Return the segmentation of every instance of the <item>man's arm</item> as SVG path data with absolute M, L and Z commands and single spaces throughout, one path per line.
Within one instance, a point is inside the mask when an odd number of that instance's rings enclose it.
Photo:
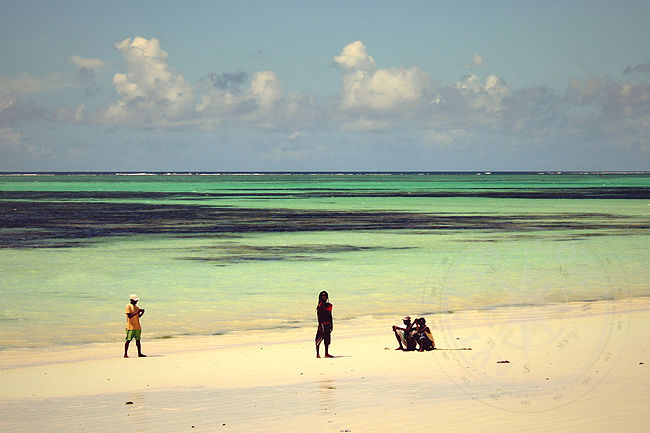
M 135 317 L 133 316 L 138 315 L 141 317 L 142 314 L 140 314 L 141 309 L 140 309 L 136 306 L 128 306 L 128 310 L 126 312 L 127 317 L 130 318 Z
M 333 317 L 332 313 L 333 305 L 330 304 L 329 308 L 330 314 L 330 332 L 333 331 Z

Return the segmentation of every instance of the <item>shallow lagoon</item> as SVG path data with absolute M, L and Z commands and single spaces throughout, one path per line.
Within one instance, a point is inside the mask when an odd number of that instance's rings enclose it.
M 509 305 L 567 302 L 648 295 L 650 174 L 456 174 L 346 174 L 150 175 L 82 174 L 22 176 L 0 176 L 0 206 L 3 215 L 0 241 L 1 348 L 120 341 L 123 337 L 124 309 L 130 293 L 137 293 L 147 311 L 142 321 L 146 339 L 224 333 L 236 330 L 313 326 L 317 293 L 328 289 L 337 321 L 360 316 L 378 316 L 394 322 L 404 315 L 428 315 L 468 309 L 491 309 Z

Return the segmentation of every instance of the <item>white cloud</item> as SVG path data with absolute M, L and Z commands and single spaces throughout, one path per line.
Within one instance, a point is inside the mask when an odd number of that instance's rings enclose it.
M 569 80 L 569 98 L 578 105 L 600 107 L 610 115 L 614 115 L 618 117 L 628 117 L 645 116 L 650 114 L 650 84 L 646 82 L 635 84 L 627 82 L 621 84 L 616 82 L 609 76 L 601 77 L 592 77 L 588 79 L 583 83 L 580 80 L 573 78 Z
M 34 103 L 30 101 L 24 103 L 20 98 L 17 93 L 7 94 L 0 93 L 0 127 L 9 125 L 23 121 L 27 121 L 39 119 L 43 119 L 46 114 L 45 110 L 34 105 Z
M 443 88 L 438 88 L 426 72 L 416 66 L 379 68 L 363 43 L 356 41 L 344 47 L 333 59 L 342 69 L 342 90 L 339 97 L 320 102 L 311 96 L 295 92 L 285 94 L 282 83 L 273 70 L 267 70 L 251 73 L 208 74 L 196 89 L 179 73 L 173 72 L 168 63 L 168 55 L 161 47 L 158 40 L 138 37 L 115 44 L 123 54 L 127 71 L 115 75 L 113 80 L 119 99 L 106 110 L 106 121 L 116 125 L 159 128 L 186 127 L 209 129 L 226 124 L 260 129 L 281 130 L 301 130 L 333 128 L 349 132 L 372 132 L 393 130 L 413 125 L 440 131 L 468 128 L 495 128 L 503 101 L 511 93 L 508 84 L 493 75 L 489 75 L 482 81 L 475 75 L 469 75 Z M 92 117 L 81 115 L 84 107 L 80 106 L 75 112 L 71 111 L 65 116 L 71 122 L 78 122 Z
M 475 66 L 479 66 L 482 67 L 486 66 L 486 62 L 484 58 L 477 53 L 474 53 L 472 58 L 472 62 Z
M 112 124 L 136 127 L 174 128 L 183 127 L 211 129 L 226 122 L 241 126 L 266 129 L 278 129 L 291 122 L 292 117 L 307 119 L 312 101 L 296 93 L 284 96 L 282 83 L 273 71 L 267 70 L 251 74 L 243 73 L 210 74 L 201 80 L 196 88 L 184 79 L 182 74 L 174 72 L 168 64 L 168 54 L 162 49 L 158 40 L 136 37 L 116 44 L 116 48 L 123 53 L 127 72 L 114 75 L 113 82 L 120 99 L 106 110 L 105 121 Z M 242 88 L 247 80 L 248 87 Z
M 97 59 L 87 59 L 74 55 L 70 57 L 71 62 L 75 64 L 79 68 L 84 68 L 96 70 L 100 70 L 104 68 L 106 63 L 101 60 Z
M 423 99 L 434 87 L 427 73 L 416 66 L 409 68 L 404 67 L 383 69 L 377 68 L 374 59 L 368 55 L 366 48 L 359 40 L 344 47 L 342 52 L 333 59 L 345 70 L 342 79 L 343 89 L 339 106 L 340 110 L 399 112 L 404 114 L 404 110 L 412 110 L 422 105 Z
M 240 125 L 267 128 L 273 128 L 273 123 L 281 115 L 280 111 L 285 108 L 286 102 L 283 96 L 282 84 L 273 71 L 260 71 L 250 76 L 250 86 L 242 91 L 238 86 L 232 87 L 215 85 L 202 97 L 196 108 L 197 116 L 204 125 L 219 124 L 226 119 L 233 121 Z
M 462 65 L 466 68 L 479 67 L 485 67 L 487 63 L 485 59 L 482 56 L 475 52 L 472 57 L 471 61 Z
M 14 145 L 18 145 L 22 144 L 23 140 L 25 139 L 25 135 L 21 133 L 15 132 L 12 128 L 8 127 L 3 127 L 5 128 L 0 128 L 0 143 Z
M 377 67 L 373 58 L 368 55 L 365 45 L 360 41 L 356 41 L 344 47 L 342 52 L 338 55 L 334 57 L 335 62 L 345 69 L 348 70 L 356 70 L 368 72 L 374 71 Z
M 581 137 L 593 140 L 607 140 L 618 145 L 634 145 L 650 151 L 650 94 L 650 83 L 644 82 L 636 84 L 626 83 L 618 83 L 608 76 L 602 77 L 592 77 L 583 82 L 578 79 L 573 78 L 569 80 L 569 89 L 567 98 L 569 102 L 578 106 L 592 107 L 589 116 L 580 117 L 576 116 L 570 119 L 568 133 L 573 137 Z
M 61 80 L 57 78 L 56 79 L 46 80 L 33 76 L 27 73 L 24 73 L 14 78 L 8 78 L 0 77 L 0 93 L 11 94 L 11 93 L 22 94 L 33 93 L 42 91 L 61 86 Z
M 209 73 L 196 84 L 187 82 L 182 73 L 170 67 L 168 53 L 163 50 L 158 40 L 135 37 L 114 44 L 124 57 L 125 72 L 115 74 L 112 81 L 117 94 L 117 99 L 98 114 L 81 103 L 49 112 L 37 109 L 33 103 L 22 103 L 18 95 L 46 90 L 57 84 L 55 77 L 43 79 L 26 74 L 13 78 L 0 78 L 0 123 L 6 141 L 22 139 L 11 128 L 16 121 L 45 117 L 65 123 L 90 122 L 137 128 L 178 128 L 213 129 L 225 124 L 245 128 L 286 131 L 288 138 L 284 141 L 282 155 L 310 153 L 314 150 L 301 147 L 302 131 L 336 130 L 361 133 L 405 130 L 422 131 L 422 145 L 448 149 L 479 143 L 481 134 L 499 134 L 522 140 L 543 137 L 577 137 L 614 143 L 650 143 L 650 83 L 619 83 L 610 77 L 593 77 L 586 80 L 570 79 L 567 95 L 558 94 L 543 86 L 512 90 L 507 82 L 495 75 L 479 76 L 472 73 L 445 85 L 417 66 L 399 66 L 379 67 L 362 42 L 356 41 L 343 47 L 333 58 L 341 70 L 341 93 L 320 100 L 311 94 L 287 91 L 284 84 L 274 71 Z M 71 56 L 70 60 L 80 68 L 76 81 L 85 86 L 88 94 L 98 89 L 93 72 L 106 67 L 101 60 Z M 475 52 L 468 66 L 477 67 L 485 66 L 485 59 Z M 639 65 L 629 71 L 642 73 L 646 65 Z
M 282 86 L 280 82 L 273 71 L 262 71 L 253 75 L 250 86 L 247 93 L 247 97 L 251 98 L 257 102 L 260 108 L 265 110 L 270 108 L 282 98 Z
M 509 95 L 509 88 L 508 84 L 494 75 L 488 75 L 482 83 L 476 75 L 472 74 L 461 78 L 461 80 L 451 86 L 457 89 L 459 94 L 463 96 L 469 107 L 475 110 L 484 110 L 490 112 L 498 111 L 501 107 L 501 102 L 505 97 Z
M 106 118 L 110 123 L 159 127 L 167 125 L 176 125 L 180 122 L 189 120 L 193 111 L 194 89 L 184 78 L 182 74 L 177 74 L 172 72 L 167 62 L 168 54 L 161 48 L 158 39 L 147 40 L 141 37 L 137 37 L 133 40 L 129 38 L 115 45 L 122 52 L 127 69 L 126 74 L 118 73 L 112 79 L 120 98 L 117 102 L 109 107 L 106 113 Z

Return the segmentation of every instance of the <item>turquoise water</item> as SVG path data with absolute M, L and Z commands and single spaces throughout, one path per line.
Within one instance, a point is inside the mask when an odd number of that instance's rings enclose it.
M 649 295 L 650 174 L 453 173 L 397 174 L 234 174 L 130 175 L 104 174 L 0 175 L 0 206 L 3 216 L 0 231 L 0 300 L 0 349 L 95 342 L 119 342 L 123 338 L 124 308 L 131 293 L 137 293 L 146 312 L 142 320 L 145 339 L 228 333 L 237 330 L 314 326 L 317 293 L 328 290 L 337 321 L 372 315 L 394 321 L 404 315 L 429 315 L 467 309 L 487 309 L 510 305 L 531 305 Z

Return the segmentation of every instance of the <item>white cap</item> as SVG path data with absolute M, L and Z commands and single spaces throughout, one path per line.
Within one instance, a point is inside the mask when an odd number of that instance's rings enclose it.
M 131 294 L 130 296 L 130 300 L 140 301 L 139 300 L 139 299 L 137 295 L 135 294 Z

